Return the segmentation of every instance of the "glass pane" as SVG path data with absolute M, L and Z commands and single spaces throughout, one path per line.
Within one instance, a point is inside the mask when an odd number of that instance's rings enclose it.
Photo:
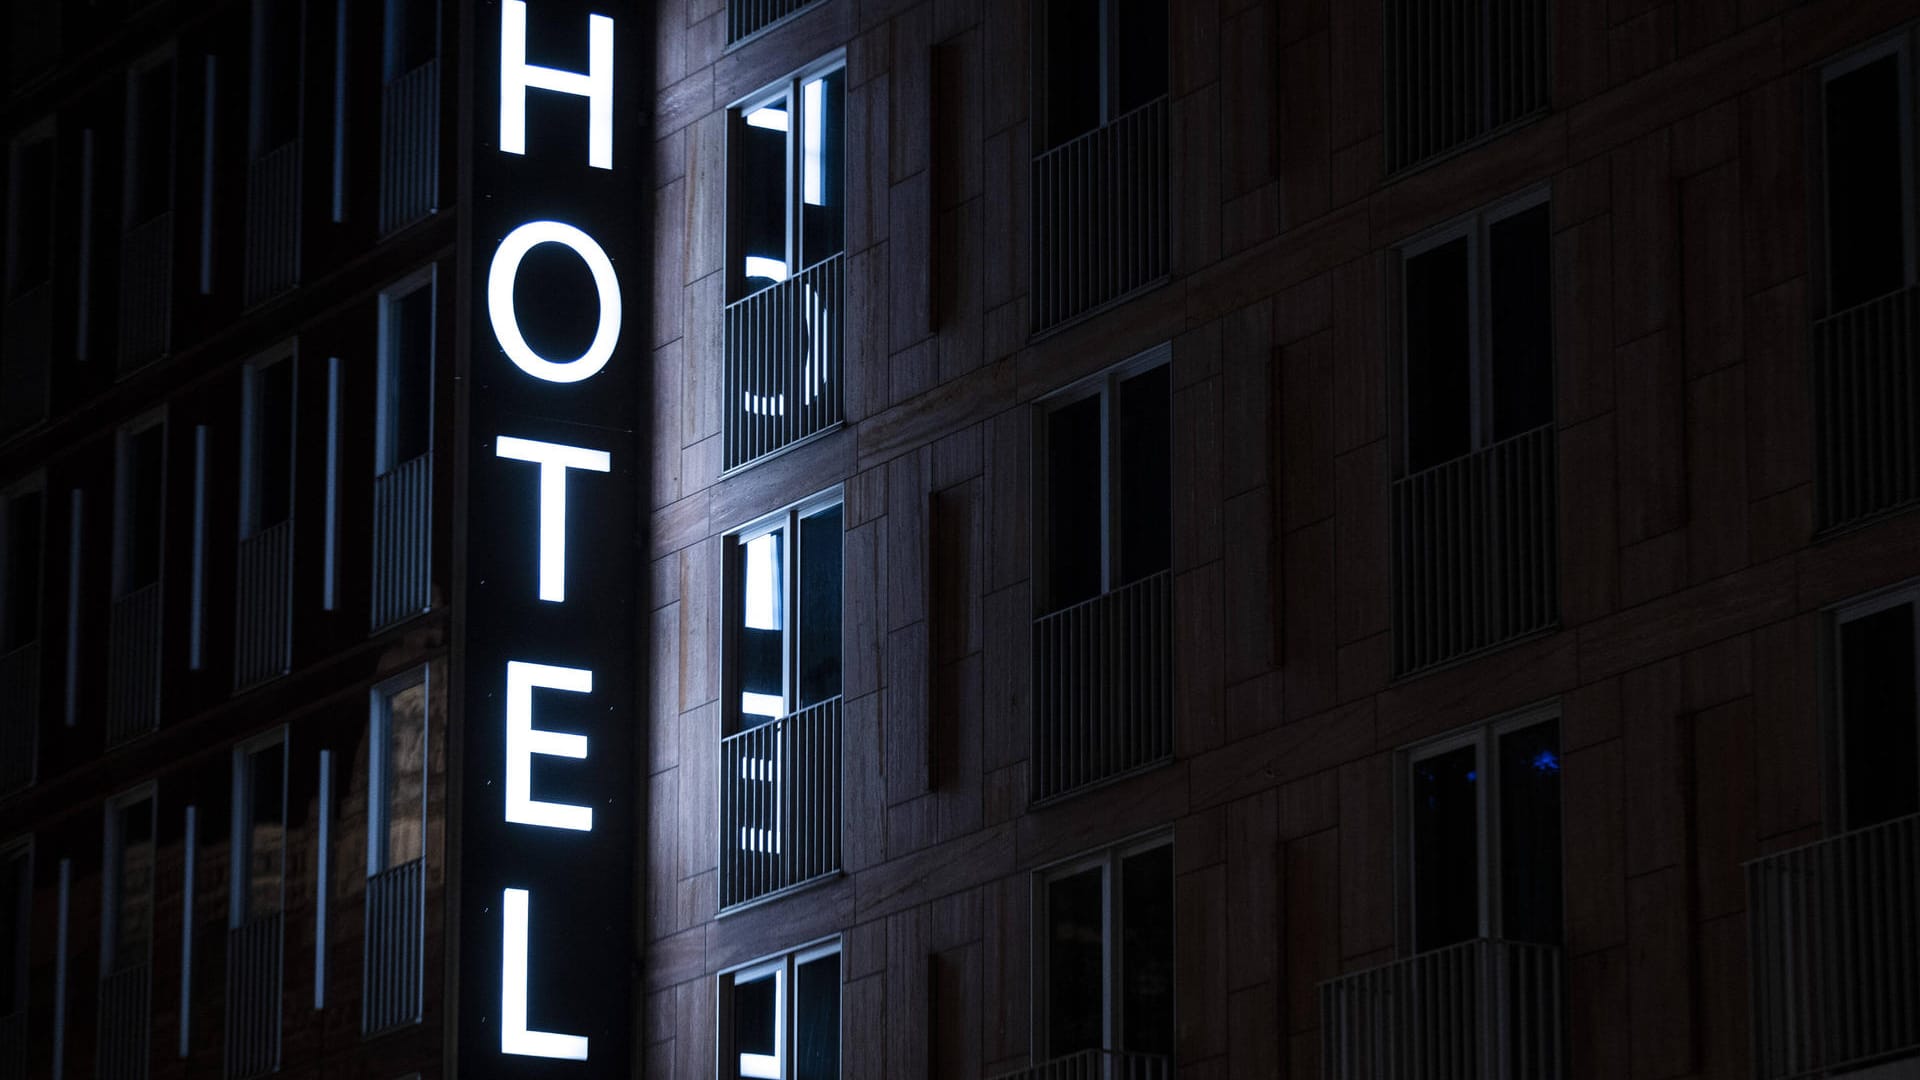
M 385 780 L 385 839 L 384 868 L 392 868 L 420 858 L 423 852 L 427 693 L 426 683 L 416 683 L 388 697 L 386 705 L 386 728 L 382 751 L 386 756 L 382 763 Z
M 1165 94 L 1168 87 L 1168 39 L 1169 31 L 1166 0 L 1112 0 L 1114 16 L 1118 23 L 1117 42 L 1118 57 L 1114 69 L 1117 81 L 1117 100 L 1110 112 L 1110 119 L 1131 111 Z
M 840 1080 L 840 989 L 839 954 L 833 954 L 800 964 L 797 971 L 795 1056 L 793 1080 Z
M 51 276 L 55 165 L 54 139 L 47 137 L 17 145 L 14 152 L 13 179 L 18 188 L 12 193 L 11 229 L 14 237 L 10 278 L 13 293 L 18 293 L 48 280 Z
M 258 531 L 285 522 L 290 516 L 294 433 L 292 360 L 283 360 L 250 372 L 250 385 L 253 395 L 253 444 L 255 456 L 252 470 L 253 528 Z
M 1477 781 L 1477 750 L 1464 747 L 1417 761 L 1412 765 L 1413 885 L 1414 946 L 1416 951 L 1435 949 L 1479 936 L 1479 867 Z
M 1116 445 L 1120 459 L 1118 490 L 1120 585 L 1171 568 L 1170 378 L 1168 366 L 1163 365 L 1122 382 L 1119 388 L 1120 435 Z
M 844 68 L 802 84 L 802 130 L 799 142 L 800 165 L 801 267 L 809 266 L 844 250 L 844 182 Z
M 249 786 L 247 871 L 249 883 L 246 917 L 250 919 L 281 910 L 284 865 L 285 816 L 284 803 L 284 744 L 278 743 L 249 754 Z
M 1104 1046 L 1105 1003 L 1103 869 L 1094 868 L 1050 881 L 1046 886 L 1046 912 L 1047 985 L 1045 991 L 1045 1055 L 1050 1058 Z
M 386 383 L 388 432 L 390 443 L 389 459 L 384 466 L 388 470 L 412 460 L 430 449 L 432 406 L 433 334 L 433 287 L 427 285 L 388 300 Z
M 29 922 L 30 884 L 28 880 L 28 861 L 23 850 L 0 858 L 0 1018 L 16 1013 L 24 1004 L 24 996 Z
M 1912 605 L 1904 604 L 1843 623 L 1840 634 L 1843 781 L 1847 829 L 1863 828 L 1920 811 L 1920 730 L 1916 726 L 1914 615 Z
M 301 12 L 301 0 L 254 0 L 252 36 L 253 84 L 253 153 L 256 157 L 277 148 L 294 138 L 299 132 Z
M 174 66 L 171 60 L 132 75 L 130 170 L 127 176 L 129 199 L 129 226 L 140 224 L 171 208 L 172 174 Z
M 800 520 L 799 575 L 799 707 L 805 707 L 841 694 L 842 611 L 842 508 L 837 505 Z
M 1505 939 L 1558 945 L 1562 937 L 1562 854 L 1560 765 L 1557 722 L 1549 721 L 1500 736 L 1502 935 Z
M 123 537 L 123 564 L 126 569 L 125 592 L 157 582 L 159 572 L 163 506 L 162 499 L 164 426 L 156 424 L 128 436 L 126 443 L 126 527 Z
M 734 1048 L 739 1078 L 778 1078 L 777 1016 L 778 1012 L 777 973 L 770 972 L 754 979 L 735 981 L 733 991 L 733 1022 Z
M 767 104 L 737 113 L 732 125 L 734 134 L 728 220 L 734 232 L 732 248 L 742 260 L 728 299 L 738 299 L 787 278 L 791 269 L 787 264 L 787 147 L 791 118 L 787 100 L 783 97 Z
M 784 569 L 784 530 L 778 530 L 755 537 L 741 545 L 742 573 L 742 606 L 738 624 L 742 727 L 751 727 L 785 715 L 784 643 L 786 623 Z
M 0 642 L 0 652 L 9 652 L 38 639 L 40 625 L 43 497 L 41 492 L 22 492 L 6 502 L 4 549 L 6 561 L 4 584 L 5 622 Z
M 437 3 L 433 0 L 387 0 L 386 25 L 385 78 L 391 80 L 434 58 L 437 50 Z
M 1048 549 L 1049 612 L 1095 597 L 1102 591 L 1101 539 L 1103 531 L 1100 398 L 1092 397 L 1056 409 L 1046 417 Z
M 1471 447 L 1468 241 L 1463 237 L 1405 260 L 1405 315 L 1407 454 L 1410 474 L 1466 454 Z
M 1124 1036 L 1122 1049 L 1133 1052 L 1171 1055 L 1174 1050 L 1175 1031 L 1174 902 L 1172 846 L 1167 844 L 1122 860 L 1122 979 Z
M 1903 132 L 1900 117 L 1900 75 L 1898 55 L 1889 55 L 1826 82 L 1824 97 L 1826 157 L 1829 286 L 1832 311 L 1839 311 L 1897 289 L 1905 283 L 1905 236 L 1902 171 Z
M 1044 136 L 1040 149 L 1049 149 L 1095 128 L 1100 122 L 1101 86 L 1101 17 L 1099 0 L 1044 0 Z
M 113 965 L 115 969 L 146 961 L 152 936 L 152 892 L 155 858 L 152 822 L 153 808 L 151 800 L 143 800 L 119 810 L 118 830 L 119 844 L 118 886 Z
M 1543 203 L 1490 225 L 1493 409 L 1494 439 L 1503 439 L 1551 422 L 1554 416 L 1553 341 L 1551 306 L 1550 211 Z

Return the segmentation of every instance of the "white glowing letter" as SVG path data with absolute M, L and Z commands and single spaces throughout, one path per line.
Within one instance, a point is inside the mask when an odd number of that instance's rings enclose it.
M 502 1054 L 584 1061 L 588 1059 L 589 1039 L 584 1036 L 527 1030 L 528 985 L 528 914 L 529 892 L 523 889 L 506 888 L 502 896 L 503 924 L 501 1048 Z
M 565 598 L 566 554 L 566 472 L 569 468 L 601 472 L 610 472 L 610 456 L 608 452 L 501 435 L 495 443 L 498 457 L 540 464 L 539 597 L 542 601 L 563 602 Z
M 589 15 L 589 66 L 586 74 L 527 64 L 527 13 L 525 0 L 504 0 L 502 16 L 499 148 L 504 152 L 520 155 L 526 154 L 526 94 L 530 87 L 589 98 L 589 165 L 601 169 L 612 169 L 613 19 L 600 15 Z
M 578 831 L 592 831 L 593 808 L 587 806 L 539 801 L 531 797 L 531 757 L 536 754 L 585 760 L 588 740 L 584 735 L 534 729 L 532 700 L 535 687 L 590 694 L 593 678 L 591 670 L 509 661 L 507 665 L 505 819 L 509 822 Z
M 593 238 L 574 226 L 554 221 L 531 221 L 516 228 L 503 239 L 493 255 L 488 277 L 488 308 L 494 334 L 503 351 L 522 371 L 545 381 L 560 383 L 579 382 L 599 372 L 611 357 L 621 329 L 622 311 L 619 283 L 610 259 Z M 528 251 L 540 243 L 558 243 L 576 252 L 592 273 L 599 304 L 599 319 L 593 340 L 581 357 L 571 361 L 552 361 L 540 356 L 528 345 L 518 325 L 514 302 L 514 287 L 521 262 Z

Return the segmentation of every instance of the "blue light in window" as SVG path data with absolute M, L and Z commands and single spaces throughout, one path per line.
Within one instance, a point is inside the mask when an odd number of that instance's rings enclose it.
M 1466 775 L 1465 779 L 1469 782 L 1473 782 L 1477 780 L 1477 770 L 1469 770 Z
M 1531 764 L 1536 771 L 1543 772 L 1559 772 L 1560 763 L 1555 753 L 1550 750 L 1541 750 L 1532 760 Z

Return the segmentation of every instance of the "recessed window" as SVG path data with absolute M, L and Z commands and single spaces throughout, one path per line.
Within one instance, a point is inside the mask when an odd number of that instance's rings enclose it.
M 844 250 L 844 68 L 836 66 L 797 77 L 729 112 L 729 187 L 727 221 L 732 265 L 728 268 L 728 300 L 736 300 L 794 276 Z
M 1104 851 L 1037 875 L 1036 1002 L 1035 1062 L 1055 1061 L 1088 1051 L 1107 1050 L 1129 1055 L 1169 1056 L 1174 1048 L 1175 995 L 1172 844 L 1162 837 Z M 1091 1075 L 1102 1075 L 1095 1063 Z
M 16 137 L 9 146 L 7 213 L 7 300 L 49 282 L 52 272 L 56 166 L 54 130 L 50 120 Z
M 250 134 L 251 156 L 258 158 L 294 140 L 300 132 L 300 114 L 302 95 L 302 53 L 304 0 L 253 0 L 250 51 L 252 67 Z
M 739 1080 L 836 1080 L 840 1076 L 841 1012 L 840 947 L 836 943 L 812 948 L 721 976 L 721 1075 Z
M 1911 589 L 1843 609 L 1836 618 L 1835 693 L 1838 718 L 1838 761 L 1844 829 L 1865 828 L 1920 812 L 1920 693 L 1916 688 L 1916 600 Z
M 126 171 L 124 176 L 125 226 L 128 230 L 173 209 L 176 126 L 176 64 L 171 48 L 136 65 L 127 75 Z
M 369 877 L 417 861 L 424 855 L 427 760 L 428 684 L 424 668 L 397 681 L 386 683 L 375 693 L 369 777 Z
M 106 827 L 106 865 L 103 883 L 104 915 L 102 921 L 102 974 L 108 975 L 149 962 L 154 928 L 154 879 L 156 864 L 154 797 L 151 788 L 118 797 L 108 804 Z
M 1829 313 L 1836 313 L 1904 288 L 1913 281 L 1914 265 L 1911 50 L 1904 34 L 1900 39 L 1858 54 L 1828 68 L 1822 75 L 1820 105 L 1824 161 L 1827 300 Z
M 155 416 L 121 432 L 119 439 L 119 482 L 116 528 L 117 595 L 123 596 L 158 583 L 161 563 L 165 502 L 165 421 Z
M 290 353 L 247 366 L 243 373 L 243 398 L 242 533 L 245 538 L 284 523 L 291 517 L 294 474 L 295 428 L 295 361 Z
M 232 863 L 230 925 L 236 928 L 283 911 L 286 862 L 286 737 L 283 729 L 234 749 Z
M 1169 30 L 1165 0 L 1042 0 L 1037 17 L 1037 52 L 1040 62 L 1038 117 L 1043 131 L 1038 148 L 1048 149 L 1091 131 L 1167 94 Z
M 434 280 L 431 272 L 417 276 L 380 294 L 380 327 L 377 471 L 383 474 L 426 453 L 431 447 L 433 410 L 432 391 L 434 360 Z
M 729 607 L 737 690 L 734 730 L 756 727 L 840 695 L 842 667 L 842 508 L 836 497 L 832 501 L 807 503 L 731 540 L 733 592 Z

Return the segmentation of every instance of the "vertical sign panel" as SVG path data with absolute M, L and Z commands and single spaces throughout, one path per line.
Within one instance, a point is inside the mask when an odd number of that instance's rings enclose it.
M 585 0 L 473 0 L 471 178 L 464 206 L 472 216 L 468 329 L 465 619 L 458 1071 L 463 1078 L 629 1076 L 630 893 L 635 630 L 633 557 L 637 366 L 646 354 L 626 310 L 644 291 L 632 208 L 643 183 L 637 49 L 643 42 L 643 7 Z

